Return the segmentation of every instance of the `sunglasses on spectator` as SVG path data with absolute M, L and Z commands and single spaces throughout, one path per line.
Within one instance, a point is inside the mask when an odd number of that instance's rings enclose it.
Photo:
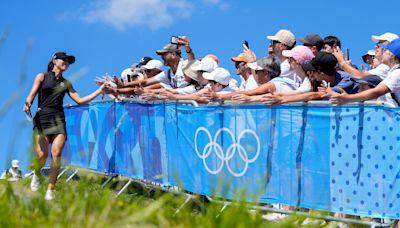
M 245 64 L 244 62 L 235 62 L 235 68 L 237 69 Z
M 256 74 L 258 74 L 260 72 L 264 74 L 268 72 L 266 69 L 261 69 L 263 70 L 255 70 Z
M 281 42 L 276 40 L 272 40 L 271 43 L 271 45 L 280 44 Z
M 212 86 L 218 82 L 211 80 L 210 81 L 209 79 L 209 84 Z

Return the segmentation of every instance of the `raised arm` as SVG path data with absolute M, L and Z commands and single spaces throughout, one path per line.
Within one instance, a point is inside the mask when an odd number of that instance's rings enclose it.
M 193 51 L 191 47 L 190 46 L 190 42 L 188 38 L 189 37 L 183 36 L 179 37 L 178 40 L 179 44 L 184 45 L 185 50 L 187 54 L 187 58 L 189 61 L 194 60 L 195 60 L 195 56 Z
M 366 74 L 358 70 L 351 65 L 344 57 L 344 56 L 339 47 L 336 47 L 336 48 L 332 54 L 335 56 L 342 70 L 352 75 L 357 78 L 361 78 L 367 75 L 369 74 L 367 72 Z

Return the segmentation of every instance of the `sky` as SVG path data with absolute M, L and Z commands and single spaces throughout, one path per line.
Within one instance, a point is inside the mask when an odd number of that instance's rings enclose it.
M 124 69 L 137 62 L 144 56 L 159 58 L 154 51 L 161 48 L 169 42 L 171 36 L 175 35 L 188 37 L 196 57 L 200 58 L 209 53 L 217 55 L 221 66 L 226 68 L 235 76 L 234 65 L 229 58 L 242 52 L 242 42 L 247 39 L 250 47 L 258 57 L 266 56 L 269 43 L 265 36 L 273 35 L 280 29 L 289 29 L 294 33 L 297 39 L 311 33 L 316 33 L 322 36 L 335 35 L 341 39 L 343 49 L 349 48 L 351 61 L 357 65 L 362 63 L 361 56 L 374 47 L 371 36 L 389 32 L 400 34 L 397 15 L 400 2 L 393 0 L 384 1 L 379 4 L 375 1 L 350 1 L 346 0 L 325 1 L 321 0 L 285 1 L 186 0 L 101 0 L 61 1 L 39 0 L 35 1 L 5 0 L 0 2 L 0 73 L 1 77 L 0 120 L 0 170 L 9 165 L 10 160 L 16 158 L 23 160 L 31 141 L 32 123 L 27 121 L 22 109 L 35 77 L 39 73 L 47 70 L 47 64 L 55 52 L 64 51 L 75 56 L 77 60 L 63 75 L 70 81 L 81 96 L 87 95 L 96 89 L 94 82 L 95 77 L 106 73 L 119 75 Z M 67 95 L 63 104 L 74 104 Z M 34 115 L 37 99 L 32 109 Z

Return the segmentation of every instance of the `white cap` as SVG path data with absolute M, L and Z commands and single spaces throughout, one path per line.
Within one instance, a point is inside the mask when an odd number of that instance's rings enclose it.
M 247 63 L 247 65 L 250 69 L 257 70 L 263 70 L 263 68 L 258 65 L 257 61 L 253 62 L 251 62 Z
M 232 79 L 230 73 L 226 69 L 219 67 L 210 73 L 208 72 L 204 72 L 203 74 L 203 78 L 214 81 L 226 86 L 229 85 L 229 84 Z
M 124 81 L 128 81 L 128 76 L 129 74 L 131 78 L 134 76 L 136 76 L 138 80 L 144 79 L 144 75 L 140 72 L 136 71 L 131 68 L 127 68 L 123 70 L 120 76 L 120 78 L 124 80 Z M 137 69 L 139 69 L 138 67 Z
M 373 56 L 375 56 L 375 50 L 368 50 L 367 54 Z
M 159 69 L 161 72 L 163 69 L 163 63 L 161 61 L 153 59 L 154 60 L 150 60 L 147 64 L 142 66 L 142 68 L 147 69 Z
M 19 161 L 17 160 L 12 160 L 11 165 L 12 168 L 19 168 Z
M 387 32 L 379 36 L 375 35 L 372 35 L 371 37 L 373 42 L 378 43 L 380 41 L 388 41 L 390 42 L 394 40 L 399 38 L 398 35 L 391 33 Z
M 294 35 L 291 31 L 284 29 L 280 29 L 275 35 L 271 36 L 267 36 L 267 39 L 274 41 L 278 41 L 288 46 L 293 46 L 296 40 Z
M 199 65 L 193 66 L 192 67 L 193 70 L 198 71 L 212 72 L 214 70 L 218 67 L 218 65 L 215 60 L 209 57 L 206 57 L 201 60 Z

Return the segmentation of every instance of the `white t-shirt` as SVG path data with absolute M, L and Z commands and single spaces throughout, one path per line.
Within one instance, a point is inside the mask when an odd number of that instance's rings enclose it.
M 302 92 L 303 93 L 310 92 L 312 90 L 311 85 L 311 83 L 308 77 L 305 77 L 303 81 L 297 90 L 298 91 Z
M 387 77 L 380 83 L 382 83 L 387 86 L 390 90 L 395 96 L 398 101 L 400 101 L 400 64 L 398 64 L 389 70 Z M 394 107 L 398 106 L 396 102 L 392 99 L 392 97 L 390 93 L 386 93 L 386 94 L 378 98 L 378 100 L 381 100 L 393 105 Z
M 238 88 L 236 89 L 229 86 L 228 86 L 224 88 L 220 91 L 216 93 L 219 94 L 224 94 L 236 92 L 238 91 Z
M 192 94 L 196 92 L 197 91 L 194 85 L 188 85 L 188 86 L 181 88 L 177 88 L 176 91 L 180 94 Z
M 189 85 L 189 84 L 186 80 L 185 82 L 185 77 L 183 72 L 182 69 L 182 65 L 184 61 L 181 59 L 178 65 L 177 70 L 174 74 L 170 68 L 167 69 L 162 72 L 161 72 L 155 76 L 155 79 L 160 82 L 165 84 L 169 84 L 172 88 L 176 89 L 177 88 L 183 88 Z
M 280 93 L 281 92 L 287 92 L 296 90 L 298 87 L 294 81 L 288 78 L 280 77 L 281 76 L 274 78 L 269 82 L 274 83 L 274 84 L 276 88 L 276 92 Z
M 298 86 L 302 83 L 302 79 L 291 69 L 290 64 L 288 60 L 289 59 L 287 59 L 280 63 L 281 72 L 280 77 L 288 78 L 294 81 L 297 85 Z
M 240 85 L 239 88 L 240 91 L 245 91 L 252 90 L 258 87 L 258 84 L 255 79 L 253 75 L 250 75 L 248 79 L 246 81 L 241 75 L 241 78 L 242 80 Z
M 387 76 L 390 69 L 391 68 L 387 65 L 385 64 L 381 64 L 379 65 L 375 68 L 368 71 L 368 73 L 372 75 L 376 75 L 380 77 L 381 79 L 385 79 Z

